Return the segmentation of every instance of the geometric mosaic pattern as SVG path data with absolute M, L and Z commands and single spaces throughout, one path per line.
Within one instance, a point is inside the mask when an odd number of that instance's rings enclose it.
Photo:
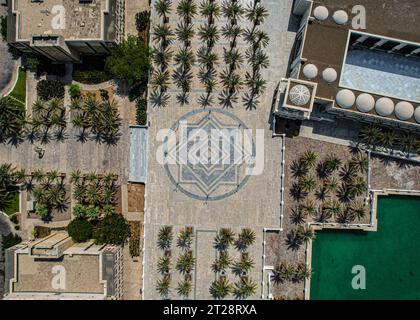
M 255 146 L 251 133 L 242 121 L 234 115 L 225 110 L 195 110 L 181 117 L 171 128 L 171 133 L 164 141 L 165 170 L 169 178 L 178 190 L 190 197 L 204 201 L 211 201 L 220 200 L 237 193 L 249 178 L 255 156 Z

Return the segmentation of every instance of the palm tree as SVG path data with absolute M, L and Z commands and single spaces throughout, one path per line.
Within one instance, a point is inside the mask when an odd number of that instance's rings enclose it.
M 153 77 L 151 83 L 153 89 L 157 89 L 161 91 L 161 92 L 165 92 L 168 89 L 169 85 L 169 80 L 170 76 L 168 71 L 163 71 L 165 72 L 160 71 L 156 71 L 158 72 L 155 72 Z
M 304 224 L 307 217 L 307 214 L 305 210 L 300 210 L 299 207 L 295 207 L 292 211 L 290 217 L 291 222 L 296 225 Z
M 250 270 L 254 269 L 255 263 L 251 257 L 250 259 L 249 253 L 241 253 L 241 258 L 237 261 L 233 263 L 232 270 L 234 274 L 239 275 L 248 274 Z
M 316 183 L 315 178 L 311 175 L 308 176 L 300 177 L 298 181 L 298 184 L 301 189 L 305 192 L 309 193 L 311 192 L 315 189 L 316 185 Z
M 155 4 L 155 9 L 159 17 L 163 18 L 164 23 L 166 23 L 168 19 L 167 16 L 171 11 L 172 0 L 157 0 Z
M 230 48 L 231 50 L 236 47 L 237 41 L 237 39 L 242 33 L 243 32 L 241 27 L 237 25 L 233 25 L 229 23 L 229 24 L 223 27 L 222 28 L 222 34 L 229 42 L 230 40 Z
M 257 290 L 257 284 L 253 281 L 247 277 L 242 277 L 239 282 L 235 283 L 235 287 L 233 291 L 234 296 L 238 299 L 246 299 L 251 296 L 255 294 Z
M 299 162 L 303 164 L 307 167 L 309 168 L 314 167 L 318 159 L 318 155 L 313 151 L 312 150 L 308 150 L 299 158 Z
M 210 289 L 210 294 L 216 299 L 223 299 L 232 293 L 233 289 L 233 285 L 228 281 L 226 277 L 221 276 L 211 284 Z
M 367 190 L 367 184 L 365 180 L 361 177 L 354 177 L 348 182 L 347 187 L 348 192 L 353 198 L 356 197 L 363 195 Z
M 382 133 L 380 137 L 380 142 L 385 149 L 391 149 L 391 153 L 392 152 L 394 147 L 397 142 L 397 137 L 394 130 L 387 130 Z
M 219 40 L 220 36 L 219 31 L 216 25 L 203 25 L 199 27 L 198 35 L 199 35 L 202 41 L 206 42 L 207 46 L 207 50 L 208 50 L 213 47 L 215 43 Z
M 180 22 L 182 23 L 178 23 L 175 33 L 179 41 L 183 42 L 185 47 L 187 47 L 189 44 L 195 33 L 192 25 L 184 22 Z
M 243 59 L 242 55 L 238 49 L 232 49 L 229 51 L 228 52 L 225 48 L 224 51 L 224 59 L 225 63 L 229 66 L 230 73 L 234 72 L 236 69 L 240 68 L 243 63 Z
M 273 271 L 272 279 L 275 284 L 281 284 L 287 281 L 291 281 L 295 273 L 295 268 L 292 264 L 285 262 L 280 262 L 275 268 Z
M 286 239 L 286 244 L 288 247 L 288 249 L 290 249 L 293 251 L 297 251 L 303 243 L 302 235 L 301 234 L 298 229 L 293 229 L 287 234 Z
M 304 243 L 307 243 L 314 240 L 315 238 L 315 233 L 312 227 L 310 226 L 298 226 L 297 230 L 300 235 L 301 238 Z
M 176 268 L 180 273 L 185 274 L 189 274 L 193 271 L 195 264 L 196 261 L 193 255 L 193 251 L 187 251 L 180 255 L 177 262 L 176 267 Z
M 207 22 L 210 26 L 211 25 L 215 22 L 213 21 L 220 16 L 220 8 L 217 2 L 218 1 L 210 0 L 204 0 L 200 5 L 200 12 L 206 19 L 207 17 Z
M 299 211 L 302 211 L 306 217 L 311 216 L 315 216 L 317 212 L 316 210 L 316 206 L 313 200 L 309 199 L 308 199 L 304 202 L 299 204 Z
M 324 165 L 328 172 L 329 171 L 331 173 L 335 171 L 341 166 L 342 162 L 340 158 L 335 154 L 333 153 L 331 153 L 327 155 L 324 161 Z
M 178 237 L 177 241 L 177 245 L 178 247 L 183 249 L 186 250 L 190 249 L 191 246 L 193 241 L 193 233 L 191 228 L 186 228 L 182 230 L 181 230 Z
M 242 229 L 241 233 L 238 236 L 238 238 L 235 244 L 238 249 L 240 250 L 244 250 L 250 246 L 255 242 L 256 236 L 255 232 L 252 229 L 248 228 L 244 228 L 246 229 Z
M 162 70 L 166 69 L 168 67 L 170 60 L 172 56 L 172 51 L 169 49 L 165 48 L 161 48 L 158 50 L 154 50 L 152 54 L 152 59 L 155 64 Z
M 253 6 L 250 4 L 246 10 L 246 15 L 247 19 L 253 23 L 253 28 L 251 33 L 254 33 L 256 28 L 263 23 L 268 16 L 269 15 L 267 9 L 260 4 L 257 4 L 255 1 Z
M 212 268 L 215 273 L 220 273 L 225 271 L 230 267 L 232 263 L 232 259 L 229 255 L 228 251 L 222 251 L 218 253 L 220 254 L 219 255 L 215 262 L 212 264 Z
M 370 147 L 372 147 L 374 151 L 377 147 L 377 143 L 381 141 L 382 137 L 382 132 L 380 128 L 375 125 L 369 125 L 371 126 L 366 126 L 361 129 L 359 135 L 360 139 L 366 144 Z
M 189 279 L 184 279 L 183 281 L 179 282 L 176 290 L 179 295 L 184 297 L 187 298 L 190 294 L 192 290 L 192 281 Z
M 163 297 L 165 298 L 168 296 L 170 289 L 171 276 L 168 274 L 167 274 L 163 276 L 163 278 L 158 280 L 156 284 L 156 289 L 159 294 Z
M 196 15 L 197 11 L 197 7 L 193 0 L 181 0 L 177 8 L 177 13 L 179 17 L 183 19 L 187 22 Z
M 165 226 L 161 228 L 158 233 L 158 239 L 157 243 L 159 248 L 163 250 L 169 250 L 171 246 L 173 237 L 172 229 L 173 228 L 169 226 Z
M 153 30 L 154 41 L 160 43 L 162 48 L 166 48 L 171 42 L 174 35 L 172 31 L 169 26 L 165 25 L 156 25 Z
M 402 151 L 407 154 L 407 157 L 409 157 L 410 152 L 414 150 L 415 150 L 418 145 L 418 138 L 413 134 L 406 132 L 403 133 L 403 134 L 399 136 L 398 141 L 399 145 L 402 147 Z
M 341 211 L 339 215 L 337 215 L 337 221 L 338 223 L 347 224 L 352 223 L 355 219 L 356 218 L 353 211 L 348 209 Z
M 352 204 L 347 208 L 352 212 L 352 214 L 353 216 L 360 221 L 361 220 L 366 216 L 366 207 L 362 204 L 364 203 L 356 202 Z
M 166 275 L 164 274 L 169 274 L 170 270 L 171 261 L 169 256 L 164 256 L 159 258 L 157 266 L 158 266 L 158 270 L 161 274 Z
M 293 278 L 292 281 L 299 283 L 303 282 L 305 279 L 309 279 L 312 275 L 312 272 L 308 266 L 304 263 L 298 263 L 295 269 L 295 273 Z
M 350 160 L 350 165 L 354 167 L 356 170 L 362 174 L 366 173 L 368 171 L 369 165 L 369 160 L 367 156 L 362 154 L 358 154 L 356 157 L 352 158 L 351 162 Z
M 181 65 L 181 67 L 185 70 L 191 68 L 195 61 L 195 58 L 193 53 L 190 49 L 183 47 L 185 48 L 181 48 L 175 56 L 174 59 L 176 63 Z
M 291 165 L 291 169 L 293 178 L 299 178 L 304 176 L 308 173 L 309 169 L 307 165 L 302 161 L 298 161 L 294 160 Z
M 334 200 L 330 200 L 330 201 L 325 202 L 322 207 L 321 219 L 319 219 L 323 222 L 327 221 L 333 217 L 335 217 L 341 213 L 342 209 L 341 205 L 338 201 Z
M 357 176 L 358 169 L 354 166 L 350 164 L 345 164 L 341 169 L 339 175 L 345 183 L 346 182 L 350 181 L 353 178 Z
M 245 12 L 241 4 L 237 1 L 233 0 L 234 1 L 225 0 L 222 5 L 222 12 L 226 19 L 230 20 L 231 25 L 232 24 L 236 24 L 238 19 L 240 19 L 244 13 Z
M 227 249 L 234 241 L 234 237 L 235 235 L 233 231 L 229 228 L 221 228 L 214 240 L 214 247 L 220 251 L 223 251 Z

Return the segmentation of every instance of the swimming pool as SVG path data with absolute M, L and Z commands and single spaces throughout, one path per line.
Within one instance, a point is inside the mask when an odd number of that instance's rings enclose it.
M 403 100 L 408 100 L 416 102 L 420 102 L 420 62 L 418 58 L 410 57 L 372 50 L 364 49 L 353 49 L 348 51 L 340 82 L 340 86 L 356 90 L 395 98 Z
M 312 274 L 310 296 L 312 300 L 333 299 L 420 299 L 420 197 L 400 196 L 380 196 L 378 200 L 377 218 L 378 222 L 378 232 L 319 231 L 312 247 Z M 356 274 L 352 274 L 353 266 L 364 266 L 366 273 L 366 290 L 355 290 L 352 286 L 352 280 Z

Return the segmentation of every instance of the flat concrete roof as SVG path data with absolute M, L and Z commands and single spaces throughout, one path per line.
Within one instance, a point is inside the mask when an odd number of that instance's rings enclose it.
M 39 292 L 43 293 L 50 292 L 61 293 L 59 292 L 74 293 L 88 293 L 103 294 L 105 290 L 100 278 L 100 255 L 65 255 L 60 259 L 35 259 L 25 254 L 17 253 L 17 263 L 15 267 L 17 270 L 17 281 L 13 286 L 13 292 Z M 57 274 L 52 269 L 58 267 L 65 271 L 65 289 L 57 289 L 53 287 L 53 280 Z
M 103 37 L 102 32 L 102 26 L 104 22 L 103 11 L 107 10 L 107 4 L 108 0 L 92 0 L 92 2 L 82 3 L 72 0 L 45 0 L 41 3 L 33 2 L 30 0 L 14 0 L 14 4 L 13 11 L 18 12 L 17 26 L 17 40 L 29 40 L 32 35 L 57 35 L 62 36 L 67 40 L 94 39 L 100 39 Z M 61 13 L 65 21 L 59 21 L 58 17 Z M 62 24 L 63 28 L 56 26 Z
M 301 56 L 306 64 L 315 64 L 319 71 L 318 76 L 310 81 L 318 84 L 316 97 L 325 100 L 334 100 L 340 88 L 340 77 L 347 50 L 347 43 L 351 31 L 369 34 L 373 37 L 391 39 L 389 43 L 420 43 L 420 27 L 416 20 L 420 14 L 420 2 L 416 0 L 385 0 L 381 1 L 361 0 L 319 0 L 313 3 L 311 15 L 313 18 L 313 10 L 320 5 L 325 6 L 329 12 L 328 18 L 321 22 L 315 19 L 308 22 Z M 366 29 L 353 31 L 351 21 L 353 15 L 352 10 L 355 5 L 363 5 L 366 9 Z M 349 15 L 349 22 L 344 25 L 339 25 L 332 19 L 333 13 L 339 10 L 343 10 Z M 322 71 L 327 68 L 334 68 L 338 75 L 337 81 L 331 83 L 322 80 Z M 303 65 L 297 78 L 303 80 L 309 80 L 303 75 Z M 376 100 L 383 96 L 370 92 Z M 390 96 L 395 104 L 405 98 L 397 99 Z M 415 120 L 411 117 L 407 122 L 416 124 Z M 411 59 L 419 59 L 419 54 L 414 54 Z M 352 89 L 356 95 L 364 92 Z M 394 114 L 386 118 L 397 120 Z M 375 115 L 373 110 L 370 114 Z

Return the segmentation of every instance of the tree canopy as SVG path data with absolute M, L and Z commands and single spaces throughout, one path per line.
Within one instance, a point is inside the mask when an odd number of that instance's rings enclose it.
M 131 86 L 139 82 L 146 82 L 150 65 L 150 51 L 146 43 L 142 40 L 134 36 L 130 36 L 125 40 L 123 41 L 111 51 L 111 55 L 107 59 L 106 64 L 106 68 L 116 77 L 127 82 Z
M 125 241 L 130 235 L 130 228 L 128 223 L 126 219 L 120 214 L 114 213 L 115 214 L 110 214 L 101 219 L 96 228 L 93 236 L 96 244 L 105 244 L 124 245 Z

